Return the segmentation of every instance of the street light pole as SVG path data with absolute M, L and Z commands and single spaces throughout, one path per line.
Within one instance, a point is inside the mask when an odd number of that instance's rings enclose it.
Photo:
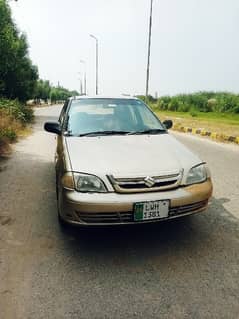
M 98 51 L 98 40 L 94 35 L 90 34 L 90 38 L 91 36 L 96 42 L 96 95 L 98 95 L 98 66 L 99 62 Z
M 84 60 L 80 60 L 80 63 L 84 64 L 84 93 L 83 91 L 84 95 L 86 95 L 87 90 L 86 79 L 86 64 Z
M 153 0 L 151 0 L 150 11 L 149 28 L 148 46 L 148 51 L 147 68 L 146 85 L 146 92 L 145 97 L 147 103 L 148 97 L 149 81 L 150 66 L 150 62 L 151 46 L 151 40 L 152 24 L 152 20 L 153 4 Z
M 78 80 L 80 81 L 80 95 L 83 95 L 83 87 L 82 83 L 81 72 L 78 72 L 79 76 Z

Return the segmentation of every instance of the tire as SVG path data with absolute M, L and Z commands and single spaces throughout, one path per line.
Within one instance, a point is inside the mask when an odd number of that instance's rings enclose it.
M 57 201 L 57 208 L 58 222 L 61 229 L 65 231 L 69 229 L 69 225 L 62 217 L 60 213 L 60 206 L 61 196 L 59 188 L 57 184 L 56 185 Z
M 57 175 L 56 173 L 55 183 L 55 187 L 56 197 L 58 201 L 58 180 Z
M 64 221 L 59 212 L 58 210 L 58 222 L 60 226 L 61 229 L 64 229 L 69 228 L 69 224 L 68 226 L 67 222 Z

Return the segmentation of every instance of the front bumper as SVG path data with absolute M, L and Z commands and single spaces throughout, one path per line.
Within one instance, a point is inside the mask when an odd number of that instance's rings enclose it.
M 81 193 L 74 191 L 63 189 L 61 205 L 61 218 L 68 223 L 76 225 L 90 225 L 94 226 L 132 224 L 155 222 L 174 218 L 200 212 L 206 209 L 208 205 L 208 202 L 212 194 L 212 183 L 210 178 L 206 182 L 185 187 L 181 187 L 174 190 L 161 192 L 126 194 L 111 193 L 97 194 Z M 134 220 L 133 213 L 133 205 L 138 202 L 153 201 L 156 200 L 170 200 L 169 216 L 166 218 L 139 222 Z

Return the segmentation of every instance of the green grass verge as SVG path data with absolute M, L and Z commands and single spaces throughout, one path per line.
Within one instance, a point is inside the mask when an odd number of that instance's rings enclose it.
M 157 114 L 169 117 L 171 117 L 169 116 L 181 118 L 190 119 L 201 121 L 207 121 L 219 123 L 218 122 L 225 124 L 234 125 L 239 125 L 239 114 L 232 114 L 212 113 L 214 112 L 206 113 L 195 113 L 197 114 L 193 116 L 189 113 L 181 112 L 166 111 L 168 112 L 162 111 L 157 111 Z
M 210 112 L 206 113 L 202 112 L 194 112 L 192 113 L 188 112 L 166 111 L 162 111 L 158 109 L 155 105 L 151 105 L 151 107 L 161 120 L 172 119 L 174 123 L 175 128 L 180 126 L 203 129 L 221 134 L 226 134 L 234 136 L 239 136 L 239 114 Z

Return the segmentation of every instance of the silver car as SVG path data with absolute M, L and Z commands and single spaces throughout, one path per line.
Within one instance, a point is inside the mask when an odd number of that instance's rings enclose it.
M 212 194 L 212 185 L 210 173 L 206 163 L 179 142 L 166 130 L 172 127 L 172 121 L 166 121 L 162 123 L 149 107 L 140 100 L 132 97 L 80 97 L 71 98 L 65 102 L 58 122 L 47 122 L 44 127 L 46 131 L 57 134 L 57 146 L 55 158 L 57 199 L 58 203 L 58 213 L 60 222 L 78 225 L 103 225 L 136 224 L 162 221 L 203 211 L 207 208 L 209 200 Z

